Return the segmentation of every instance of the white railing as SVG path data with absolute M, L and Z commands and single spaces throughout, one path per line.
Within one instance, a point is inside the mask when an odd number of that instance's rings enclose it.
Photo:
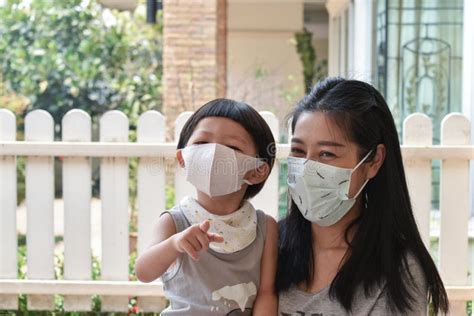
M 137 127 L 137 142 L 129 143 L 129 119 L 120 111 L 109 111 L 100 118 L 100 142 L 91 142 L 91 117 L 82 110 L 71 110 L 62 119 L 62 141 L 54 141 L 54 123 L 51 115 L 42 110 L 31 111 L 25 118 L 25 141 L 16 141 L 16 117 L 8 110 L 0 109 L 0 309 L 17 309 L 18 294 L 27 294 L 29 310 L 54 310 L 53 294 L 63 294 L 65 311 L 86 311 L 91 309 L 91 295 L 102 295 L 102 311 L 127 311 L 129 296 L 138 296 L 141 311 L 160 311 L 166 304 L 160 283 L 146 284 L 128 281 L 129 245 L 129 188 L 129 157 L 139 157 L 137 177 L 138 233 L 138 254 L 143 251 L 151 238 L 151 224 L 165 208 L 166 167 L 174 164 L 165 161 L 174 161 L 176 144 L 165 142 L 165 118 L 157 111 L 148 111 L 140 116 Z M 402 150 L 412 199 L 418 224 L 424 241 L 429 246 L 430 230 L 432 160 L 441 160 L 439 263 L 442 276 L 447 287 L 455 315 L 465 312 L 465 301 L 474 299 L 474 289 L 468 285 L 469 160 L 474 160 L 474 148 L 470 143 L 470 125 L 468 119 L 459 114 L 450 114 L 443 120 L 441 130 L 441 145 L 432 146 L 432 123 L 425 114 L 413 114 L 404 121 Z M 102 222 L 101 281 L 91 281 L 91 157 L 100 157 L 100 191 L 102 210 Z M 64 242 L 64 280 L 54 280 L 54 234 L 53 229 L 54 173 L 54 156 L 63 156 Z M 17 280 L 17 189 L 16 156 L 26 156 L 27 260 L 27 280 Z M 252 200 L 255 206 L 276 217 L 278 213 L 278 185 L 279 169 L 277 165 L 261 193 Z M 176 202 L 187 194 L 194 195 L 194 189 L 184 179 L 182 170 L 174 165 L 173 170 Z M 271 112 L 261 112 L 277 140 L 279 133 L 279 122 Z M 175 140 L 192 112 L 184 112 L 176 119 Z M 284 160 L 289 151 L 289 144 L 277 144 L 277 157 Z

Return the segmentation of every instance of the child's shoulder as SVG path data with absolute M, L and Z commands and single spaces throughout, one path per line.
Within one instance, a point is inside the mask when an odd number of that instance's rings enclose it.
M 273 216 L 266 214 L 265 213 L 266 225 L 266 238 L 277 238 L 278 236 L 278 226 L 277 222 Z
M 161 213 L 159 217 L 156 219 L 152 225 L 152 232 L 153 230 L 151 244 L 155 244 L 160 242 L 170 237 L 178 232 L 175 219 L 168 210 Z
M 270 215 L 266 213 L 262 210 L 260 209 L 256 209 L 257 217 L 257 224 L 258 228 L 262 231 L 265 238 L 265 239 L 269 237 L 271 238 L 274 236 L 278 236 L 278 225 L 275 219 Z
M 256 209 L 257 217 L 259 217 L 259 219 L 263 221 L 264 220 L 267 224 L 267 226 L 270 221 L 272 223 L 269 225 L 277 225 L 277 223 L 273 216 L 272 216 L 268 214 L 264 211 L 260 209 Z
M 161 213 L 158 222 L 166 222 L 166 225 L 172 225 L 175 229 L 175 233 L 179 232 L 185 229 L 189 226 L 185 217 L 179 206 L 179 204 L 178 204 L 167 210 Z
M 274 228 L 278 229 L 278 225 L 277 222 L 274 217 L 268 214 L 265 214 L 265 218 L 267 226 L 267 227 L 270 226 L 274 227 Z

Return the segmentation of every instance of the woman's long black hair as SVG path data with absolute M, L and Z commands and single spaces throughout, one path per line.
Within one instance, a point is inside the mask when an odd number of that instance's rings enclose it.
M 385 287 L 390 310 L 405 313 L 411 309 L 414 298 L 411 291 L 414 286 L 408 267 L 407 254 L 411 254 L 419 264 L 426 280 L 429 298 L 432 302 L 435 313 L 448 311 L 448 300 L 442 281 L 435 265 L 420 236 L 414 217 L 407 187 L 398 136 L 393 118 L 383 97 L 375 88 L 364 82 L 339 78 L 329 78 L 315 86 L 297 105 L 292 116 L 292 132 L 301 114 L 307 112 L 323 111 L 345 131 L 350 140 L 360 146 L 359 159 L 382 143 L 386 150 L 386 157 L 376 176 L 369 181 L 361 195 L 366 197 L 366 207 L 358 218 L 347 228 L 345 237 L 349 245 L 347 255 L 330 287 L 330 295 L 338 300 L 345 309 L 350 311 L 356 291 L 360 286 L 367 294 L 377 287 Z M 278 291 L 285 291 L 293 285 L 312 282 L 314 264 L 313 259 L 311 222 L 304 218 L 294 203 L 290 201 L 288 216 L 280 222 L 280 235 L 278 268 L 276 285 Z M 348 240 L 348 231 L 354 227 L 353 240 Z M 373 159 L 375 151 L 368 158 L 368 162 Z

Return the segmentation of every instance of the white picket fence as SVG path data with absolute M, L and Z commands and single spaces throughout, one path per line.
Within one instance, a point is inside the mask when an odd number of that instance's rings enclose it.
M 128 157 L 139 157 L 138 174 L 138 253 L 143 252 L 151 237 L 151 224 L 165 208 L 166 161 L 174 161 L 176 143 L 165 143 L 165 118 L 158 111 L 147 111 L 140 116 L 137 129 L 137 142 L 129 143 L 129 119 L 120 111 L 109 111 L 100 118 L 100 142 L 91 142 L 91 117 L 83 110 L 71 110 L 62 119 L 62 141 L 54 141 L 54 123 L 50 114 L 42 110 L 31 111 L 25 118 L 25 141 L 16 141 L 16 118 L 10 111 L 0 108 L 0 309 L 17 309 L 18 294 L 27 294 L 29 310 L 54 310 L 54 294 L 63 294 L 65 311 L 87 311 L 91 309 L 91 295 L 102 295 L 102 311 L 128 311 L 128 296 L 138 296 L 140 309 L 144 311 L 158 311 L 164 308 L 166 301 L 160 283 L 144 284 L 128 280 L 129 244 L 128 184 L 129 178 Z M 411 194 L 419 227 L 425 243 L 429 245 L 431 201 L 431 160 L 442 159 L 440 194 L 441 223 L 439 240 L 440 270 L 452 303 L 454 315 L 464 314 L 466 301 L 474 299 L 474 288 L 468 285 L 469 160 L 474 160 L 474 148 L 470 143 L 470 123 L 462 114 L 449 114 L 442 122 L 440 146 L 432 146 L 432 123 L 425 114 L 413 114 L 405 120 L 402 149 Z M 91 157 L 100 157 L 100 192 L 102 207 L 102 222 L 101 281 L 91 281 Z M 64 280 L 54 280 L 54 234 L 53 230 L 54 160 L 57 156 L 63 156 L 64 241 Z M 16 156 L 26 156 L 27 258 L 27 280 L 19 280 L 17 274 L 17 189 Z M 253 199 L 254 205 L 277 217 L 278 211 L 278 183 L 279 171 L 277 165 L 261 193 Z M 195 191 L 184 179 L 183 172 L 176 165 L 174 182 L 176 201 Z M 280 123 L 271 112 L 261 112 L 278 140 Z M 192 113 L 186 112 L 177 117 L 175 133 L 176 141 L 184 124 Z M 282 161 L 289 153 L 289 144 L 277 144 L 277 157 Z

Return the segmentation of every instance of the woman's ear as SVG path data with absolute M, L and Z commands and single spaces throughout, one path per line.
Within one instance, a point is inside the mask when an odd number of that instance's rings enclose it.
M 383 163 L 385 158 L 386 152 L 385 146 L 382 144 L 378 144 L 375 150 L 376 151 L 373 159 L 368 164 L 367 178 L 371 180 L 374 176 L 375 177 Z
M 183 169 L 185 165 L 184 163 L 184 159 L 183 158 L 181 149 L 179 149 L 176 153 L 176 158 L 178 161 L 179 164 Z
M 244 179 L 252 185 L 258 184 L 264 182 L 267 178 L 269 176 L 270 170 L 268 163 L 264 163 L 259 167 L 257 169 L 251 170 L 247 173 Z

